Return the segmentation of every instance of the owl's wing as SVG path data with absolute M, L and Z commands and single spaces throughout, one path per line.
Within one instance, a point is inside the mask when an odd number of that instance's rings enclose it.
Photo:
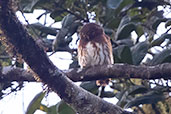
M 107 35 L 105 35 L 107 42 L 106 40 L 109 51 L 109 54 L 111 62 L 111 64 L 114 64 L 114 60 L 113 55 L 112 46 L 110 37 Z

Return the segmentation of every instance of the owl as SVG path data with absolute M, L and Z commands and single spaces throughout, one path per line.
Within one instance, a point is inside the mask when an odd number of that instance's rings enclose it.
M 112 51 L 112 47 L 110 39 L 104 32 L 103 28 L 101 26 L 94 23 L 89 23 L 85 25 L 84 25 L 80 31 L 80 39 L 78 47 L 78 61 L 81 68 L 89 67 L 99 65 L 112 64 L 114 63 Z M 99 80 L 95 82 L 97 83 L 95 84 L 100 85 L 106 85 L 107 81 L 105 80 Z

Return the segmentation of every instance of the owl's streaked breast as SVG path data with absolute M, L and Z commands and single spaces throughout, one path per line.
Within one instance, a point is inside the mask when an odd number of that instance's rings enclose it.
M 113 64 L 113 55 L 111 55 L 110 51 L 109 53 L 109 48 L 107 44 L 108 43 L 89 42 L 83 47 L 80 46 L 78 49 L 78 55 L 79 59 L 78 57 L 79 65 L 82 67 L 80 68 L 86 67 L 98 65 L 109 64 Z

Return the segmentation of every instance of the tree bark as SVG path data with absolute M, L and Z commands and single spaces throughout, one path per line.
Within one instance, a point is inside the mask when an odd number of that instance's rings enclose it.
M 77 86 L 70 80 L 69 80 L 63 72 L 54 66 L 47 56 L 45 52 L 37 45 L 33 39 L 27 32 L 17 18 L 12 10 L 12 4 L 10 0 L 0 0 L 0 27 L 6 37 L 7 40 L 14 46 L 16 51 L 20 54 L 21 54 L 23 58 L 25 61 L 35 73 L 34 75 L 42 80 L 42 82 L 46 83 L 50 89 L 51 88 L 54 91 L 66 102 L 70 105 L 80 114 L 129 114 L 130 112 L 125 111 L 119 107 L 110 103 L 109 103 L 90 93 Z
M 166 63 L 162 64 L 154 66 L 137 66 L 125 64 L 104 65 L 103 65 L 92 67 L 82 69 L 80 68 L 71 69 L 64 71 L 67 77 L 76 82 L 79 81 L 90 81 L 108 78 L 112 78 L 116 79 L 121 78 L 130 78 L 149 79 L 162 79 L 160 78 L 167 79 L 171 79 L 171 64 L 169 63 Z M 1 70 L 0 77 L 0 82 L 5 81 L 35 81 L 35 79 L 33 77 L 33 73 L 29 72 L 22 68 L 6 67 L 5 67 Z
M 0 68 L 1 69 L 0 76 L 0 82 L 10 82 L 15 81 L 20 82 L 27 81 L 31 82 L 36 81 L 33 76 L 33 73 L 29 72 L 26 70 L 22 68 L 18 68 L 17 66 L 17 68 L 10 66 L 6 67 Z
M 171 79 L 171 64 L 169 63 L 165 63 L 163 64 L 162 64 L 154 66 L 139 66 L 124 64 L 105 65 L 97 66 L 89 68 L 81 69 L 70 69 L 70 71 L 66 71 L 67 76 L 73 81 L 86 81 L 102 79 L 109 78 L 117 78 L 115 79 L 122 78 L 131 78 L 148 79 L 161 79 L 159 78 L 167 79 Z

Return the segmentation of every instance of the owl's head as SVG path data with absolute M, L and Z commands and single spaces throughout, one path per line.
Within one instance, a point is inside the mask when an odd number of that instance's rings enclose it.
M 84 25 L 80 31 L 80 35 L 81 39 L 83 39 L 92 40 L 92 39 L 97 37 L 98 36 L 103 34 L 103 28 L 101 26 L 94 23 L 89 23 L 85 25 Z

